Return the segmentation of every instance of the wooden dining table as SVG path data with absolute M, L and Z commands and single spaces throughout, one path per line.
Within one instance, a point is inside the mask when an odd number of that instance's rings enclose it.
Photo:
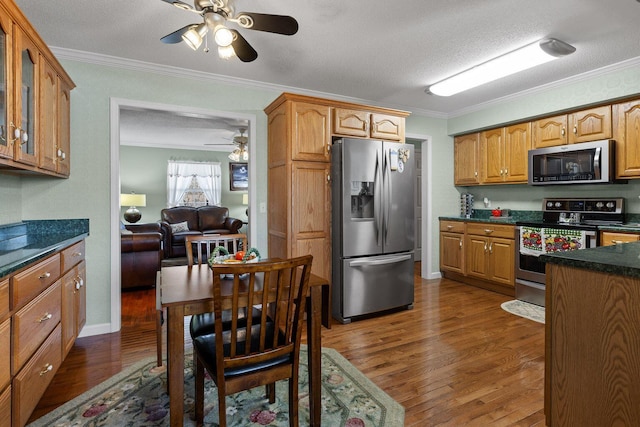
M 213 273 L 207 264 L 189 266 L 170 266 L 161 268 L 160 281 L 161 306 L 167 311 L 167 368 L 171 426 L 182 426 L 184 413 L 184 328 L 184 317 L 200 313 L 213 312 Z M 309 293 L 307 298 L 306 311 L 310 408 L 310 426 L 321 426 L 321 326 L 331 327 L 330 287 L 328 281 L 311 273 Z

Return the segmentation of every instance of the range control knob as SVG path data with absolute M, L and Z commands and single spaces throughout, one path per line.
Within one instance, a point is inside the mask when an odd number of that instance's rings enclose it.
M 615 205 L 614 202 L 610 201 L 611 202 L 607 202 L 606 206 L 608 206 L 606 207 L 610 209 L 614 208 Z
M 548 203 L 547 201 L 547 207 L 550 208 L 553 206 L 553 202 L 549 201 Z
M 555 202 L 555 206 L 556 208 L 560 208 L 561 206 L 561 202 Z
M 596 205 L 597 208 L 600 209 L 605 205 L 601 202 L 597 202 Z

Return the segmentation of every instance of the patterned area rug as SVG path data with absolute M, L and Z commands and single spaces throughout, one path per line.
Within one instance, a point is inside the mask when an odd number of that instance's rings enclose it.
M 535 321 L 539 323 L 545 323 L 545 308 L 543 307 L 518 300 L 512 300 L 501 304 L 501 308 L 506 311 L 512 314 L 516 315 Z
M 155 358 L 148 358 L 126 369 L 120 373 L 32 423 L 27 427 L 84 426 L 169 426 L 169 399 L 166 393 L 166 372 L 156 369 Z M 334 349 L 322 348 L 322 425 L 347 427 L 380 426 L 396 427 L 404 425 L 404 408 L 376 386 Z M 264 396 L 265 388 L 259 387 L 227 397 L 227 426 L 288 426 L 288 390 L 286 380 L 276 384 L 277 396 L 275 404 L 270 404 Z M 299 407 L 300 425 L 309 425 L 309 404 L 306 347 L 302 346 L 301 354 Z M 185 354 L 185 407 L 184 426 L 194 426 L 194 379 L 192 373 L 192 354 Z M 205 426 L 218 426 L 217 391 L 212 381 L 206 380 L 205 385 Z

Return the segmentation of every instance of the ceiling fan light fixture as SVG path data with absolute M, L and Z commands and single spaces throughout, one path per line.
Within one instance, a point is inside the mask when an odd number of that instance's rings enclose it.
M 214 39 L 217 45 L 221 47 L 225 47 L 230 46 L 234 39 L 233 33 L 229 29 L 223 25 L 219 25 L 215 30 Z
M 231 45 L 227 46 L 219 46 L 218 49 L 218 54 L 221 59 L 230 59 L 236 56 L 236 55 L 235 51 Z
M 449 96 L 536 66 L 575 52 L 575 47 L 556 39 L 551 38 L 540 40 L 490 60 L 429 86 L 424 92 L 441 96 Z
M 208 30 L 206 24 L 202 23 L 193 28 L 190 29 L 182 35 L 182 39 L 188 46 L 194 50 L 196 50 L 199 48 L 203 41 L 204 36 L 207 34 Z

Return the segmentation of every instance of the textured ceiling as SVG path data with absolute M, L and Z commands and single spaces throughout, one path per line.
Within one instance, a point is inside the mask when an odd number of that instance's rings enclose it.
M 18 5 L 51 47 L 90 52 L 238 78 L 302 89 L 387 107 L 398 108 L 438 117 L 450 117 L 488 102 L 640 57 L 640 3 L 635 0 L 410 0 L 391 2 L 380 0 L 236 0 L 236 10 L 290 15 L 298 19 L 300 30 L 293 37 L 243 29 L 239 30 L 258 52 L 257 60 L 250 63 L 220 60 L 215 53 L 194 52 L 183 44 L 168 45 L 160 42 L 160 38 L 188 24 L 199 22 L 199 16 L 176 8 L 161 0 L 121 0 L 99 1 L 77 0 L 15 0 Z M 567 57 L 450 97 L 440 97 L 424 94 L 425 86 L 531 42 L 546 37 L 555 37 L 576 47 L 576 52 Z

